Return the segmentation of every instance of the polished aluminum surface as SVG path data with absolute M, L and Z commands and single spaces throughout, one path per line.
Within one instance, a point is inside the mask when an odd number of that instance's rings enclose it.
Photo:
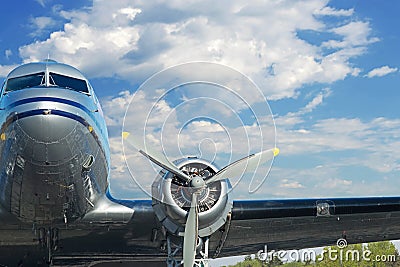
M 4 171 L 0 173 L 0 202 L 4 210 L 14 215 L 24 222 L 34 222 L 40 224 L 67 223 L 80 219 L 89 212 L 98 209 L 105 209 L 104 205 L 100 205 L 100 200 L 105 198 L 108 186 L 108 176 L 110 165 L 109 150 L 107 130 L 99 103 L 87 79 L 76 69 L 70 66 L 52 61 L 46 61 L 37 63 L 31 63 L 20 66 L 10 72 L 3 87 L 0 102 L 0 120 L 1 124 L 0 143 L 0 166 Z M 37 72 L 54 73 L 68 77 L 73 77 L 86 81 L 88 87 L 88 93 L 77 92 L 68 87 L 48 86 L 49 82 L 37 87 L 22 88 L 16 91 L 6 91 L 7 80 Z M 90 158 L 90 167 L 85 165 Z M 125 206 L 117 205 L 123 210 Z
M 191 204 L 191 187 L 178 184 L 173 174 L 169 172 L 162 171 L 153 183 L 152 188 L 153 207 L 157 217 L 167 230 L 174 235 L 182 236 L 187 215 Z M 228 193 L 231 187 L 228 180 L 221 180 L 204 187 L 199 194 L 199 236 L 203 237 L 211 235 L 221 227 L 226 221 L 227 215 L 231 210 L 233 205 Z M 187 157 L 179 160 L 175 162 L 176 166 L 182 170 L 195 167 L 200 172 L 206 169 L 215 174 L 219 169 L 214 165 L 206 160 L 193 157 Z
M 53 72 L 62 74 L 68 76 L 85 80 L 87 80 L 81 72 L 75 68 L 69 65 L 60 63 L 50 60 L 46 60 L 43 62 L 28 63 L 18 67 L 13 70 L 8 74 L 7 79 L 21 76 L 34 73 L 43 72 Z

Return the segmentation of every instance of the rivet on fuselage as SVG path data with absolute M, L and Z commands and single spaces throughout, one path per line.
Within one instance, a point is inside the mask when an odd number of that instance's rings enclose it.
M 51 114 L 51 110 L 44 110 L 43 113 L 44 115 L 48 115 Z

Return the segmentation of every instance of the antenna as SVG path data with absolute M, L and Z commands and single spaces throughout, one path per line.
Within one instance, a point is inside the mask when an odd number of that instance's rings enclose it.
M 48 62 L 53 63 L 54 63 L 58 62 L 50 58 L 50 53 L 48 53 L 47 58 L 43 60 L 45 62 L 50 63 Z

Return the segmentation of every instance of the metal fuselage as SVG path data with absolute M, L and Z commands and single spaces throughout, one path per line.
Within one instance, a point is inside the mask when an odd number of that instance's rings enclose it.
M 23 222 L 43 224 L 66 223 L 80 218 L 90 210 L 99 198 L 105 195 L 108 187 L 109 159 L 109 149 L 107 131 L 100 105 L 87 79 L 76 68 L 48 60 L 44 62 L 26 64 L 16 68 L 8 75 L 1 92 L 0 107 L 0 201 L 1 209 Z

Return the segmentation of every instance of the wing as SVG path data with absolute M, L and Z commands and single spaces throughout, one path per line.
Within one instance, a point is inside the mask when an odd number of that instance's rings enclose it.
M 332 245 L 340 238 L 344 238 L 350 243 L 356 243 L 400 239 L 400 197 L 376 197 L 372 198 L 303 199 L 263 200 L 234 201 L 232 212 L 223 227 L 210 236 L 209 257 L 223 257 L 236 255 L 257 253 L 267 245 L 269 250 L 296 249 Z M 108 202 L 98 206 L 93 214 L 82 220 L 80 224 L 70 225 L 64 229 L 60 229 L 60 247 L 53 253 L 53 263 L 84 265 L 89 261 L 144 261 L 165 262 L 167 254 L 164 232 L 154 212 L 151 200 L 117 200 L 108 195 Z M 32 240 L 32 225 L 10 224 L 2 232 L 1 258 L 7 262 L 7 254 L 14 260 L 18 258 L 25 258 L 38 252 L 38 240 Z M 8 247 L 7 240 L 12 240 Z
M 248 201 L 235 201 L 232 212 L 232 216 L 228 232 L 222 246 L 218 247 L 221 242 L 218 238 L 214 239 L 216 251 L 221 257 L 235 255 L 256 253 L 267 245 L 269 250 L 282 250 L 306 248 L 330 245 L 334 245 L 339 238 L 344 238 L 350 243 L 358 243 L 400 239 L 400 197 L 373 197 L 369 198 L 348 198 L 326 199 L 299 199 Z

